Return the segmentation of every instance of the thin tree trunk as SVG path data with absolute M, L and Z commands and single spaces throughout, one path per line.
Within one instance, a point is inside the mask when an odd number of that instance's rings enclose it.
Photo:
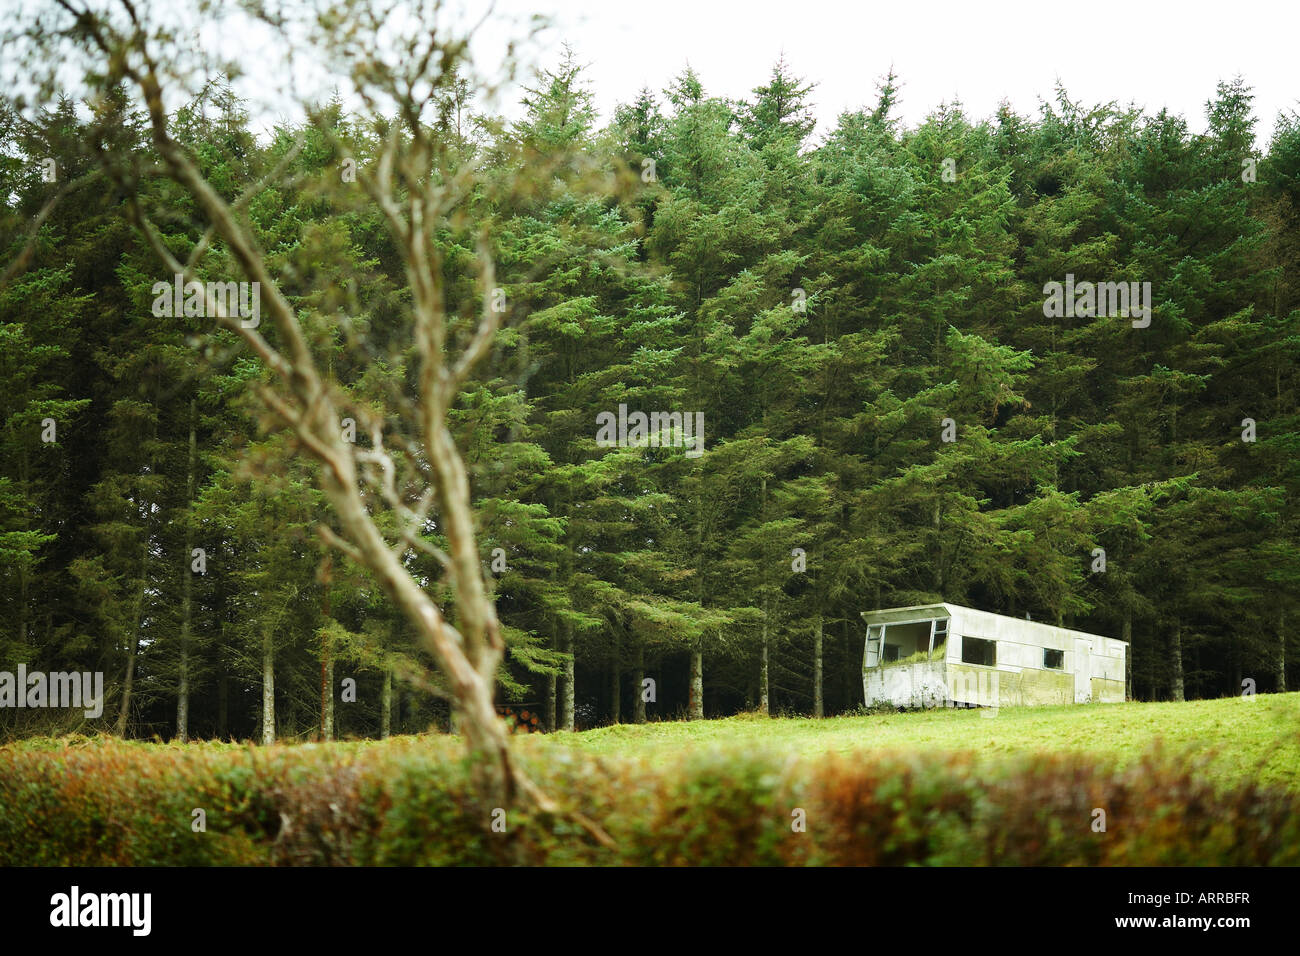
M 621 687 L 620 682 L 620 645 L 618 635 L 614 634 L 613 657 L 611 662 L 610 685 L 610 691 L 611 699 L 610 708 L 611 724 L 620 724 Z
M 1176 619 L 1172 634 L 1171 647 L 1171 655 L 1173 670 L 1173 700 L 1181 702 L 1185 700 L 1183 660 L 1181 636 L 1181 619 Z
M 1240 693 L 1242 689 L 1242 650 L 1240 641 L 1234 640 L 1228 644 L 1223 660 L 1228 667 L 1230 673 L 1227 692 L 1231 695 Z
M 1121 637 L 1125 643 L 1125 666 L 1126 700 L 1133 700 L 1132 680 L 1133 664 L 1132 633 L 1132 613 L 1131 608 L 1126 607 L 1122 621 Z
M 764 716 L 768 716 L 770 712 L 769 655 L 769 596 L 767 592 L 767 560 L 764 554 L 760 584 L 763 591 L 758 702 L 759 713 Z M 767 480 L 764 476 L 761 481 L 761 520 L 766 523 Z
M 27 647 L 28 613 L 28 581 L 25 566 L 19 565 L 18 571 L 19 581 L 19 647 L 25 651 Z
M 575 729 L 575 663 L 573 653 L 573 643 L 572 625 L 565 619 L 561 624 L 561 632 L 562 650 L 566 655 L 564 662 L 564 679 L 562 683 L 562 730 L 572 733 Z
M 124 678 L 123 689 L 117 720 L 115 724 L 115 734 L 120 738 L 124 738 L 129 711 L 133 685 L 135 667 L 139 644 L 139 632 L 137 628 L 133 638 Z
M 391 668 L 385 665 L 383 671 L 383 681 L 381 695 L 381 739 L 389 739 L 391 731 L 391 712 L 393 693 Z
M 147 519 L 141 531 L 144 541 L 141 554 L 140 573 L 140 591 L 137 598 L 136 619 L 128 658 L 118 716 L 115 726 L 115 735 L 124 739 L 130 708 L 135 670 L 142 630 L 147 583 L 146 579 L 149 544 L 149 533 Z M 151 504 L 146 507 L 146 515 L 151 508 Z
M 320 737 L 321 741 L 332 741 L 334 710 L 332 640 L 328 629 L 331 616 L 331 556 L 326 556 L 323 577 L 322 605 L 324 624 L 321 633 L 322 656 L 321 661 L 321 682 Z
M 218 707 L 217 726 L 219 739 L 224 740 L 230 738 L 229 715 L 229 664 L 225 654 L 227 625 L 226 621 L 227 607 L 226 580 L 224 575 L 218 575 L 216 583 L 216 606 L 218 626 L 217 635 L 217 644 L 218 648 L 217 663 L 219 674 L 217 685 Z
M 644 656 L 644 647 L 638 644 L 635 665 L 633 687 L 634 691 L 633 702 L 633 724 L 643 724 L 646 720 L 646 702 L 644 698 L 644 683 L 645 679 Z
M 182 607 L 182 624 L 178 680 L 176 731 L 176 739 L 183 744 L 188 741 L 189 689 L 189 671 L 188 648 L 191 612 L 190 581 L 188 568 L 183 588 Z M 188 555 L 189 548 L 185 550 Z
M 824 716 L 823 681 L 823 620 L 822 615 L 819 610 L 816 616 L 813 643 L 813 717 L 820 718 Z
M 558 729 L 557 722 L 557 692 L 558 676 L 554 674 L 548 674 L 546 680 L 545 720 L 548 732 L 554 732 Z
M 943 549 L 941 533 L 941 502 L 937 499 L 933 505 L 932 518 L 932 525 L 934 529 L 934 567 L 933 572 L 934 588 L 940 599 L 944 599 L 943 555 Z
M 325 640 L 325 652 L 323 688 L 325 692 L 323 701 L 324 705 L 322 713 L 322 740 L 331 741 L 335 739 L 335 699 L 333 691 L 334 685 L 335 663 L 332 653 L 332 638 L 327 636 Z
M 275 742 L 274 666 L 273 630 L 268 626 L 264 629 L 262 664 L 262 743 L 267 746 Z
M 193 544 L 192 527 L 188 510 L 192 506 L 196 476 L 197 455 L 196 432 L 196 400 L 191 397 L 187 476 L 186 508 L 182 579 L 182 623 L 180 636 L 176 736 L 180 742 L 185 743 L 188 739 L 189 693 L 189 656 L 192 619 L 192 584 L 194 572 L 192 565 L 192 552 Z
M 19 584 L 19 605 L 18 618 L 19 652 L 25 654 L 28 648 L 27 643 L 29 609 L 28 605 L 29 593 L 29 584 L 27 570 L 25 564 L 19 562 L 17 569 Z M 27 496 L 30 490 L 30 452 L 24 443 L 21 461 L 21 474 L 22 496 L 19 500 L 30 500 Z
M 1278 612 L 1277 631 L 1276 664 L 1275 674 L 1276 678 L 1276 693 L 1286 693 L 1285 667 L 1286 663 L 1285 649 L 1286 645 L 1285 608 L 1279 608 Z
M 690 672 L 688 698 L 688 720 L 703 719 L 703 689 L 702 646 L 697 643 L 690 651 Z M 701 608 L 705 607 L 706 575 L 706 565 L 704 555 L 704 527 L 702 514 L 697 514 L 697 538 L 696 559 L 697 603 Z M 699 366 L 697 362 L 696 369 L 696 390 L 699 395 Z M 702 503 L 698 508 L 702 513 L 703 507 Z
M 863 700 L 863 685 L 861 679 L 861 663 L 852 669 L 843 666 L 839 667 L 840 681 L 840 699 L 843 706 L 850 702 Z M 865 631 L 855 634 L 855 625 L 846 617 L 842 622 L 842 643 L 845 660 L 855 659 L 860 662 L 865 658 Z M 877 607 L 879 607 L 879 593 L 877 593 Z
M 218 738 L 224 740 L 229 737 L 229 722 L 228 717 L 229 697 L 228 678 L 224 673 L 219 677 L 217 686 L 218 696 L 218 713 L 217 720 Z
M 688 708 L 688 719 L 694 720 L 703 719 L 703 689 L 702 650 L 697 647 L 691 650 L 690 659 L 690 678 Z

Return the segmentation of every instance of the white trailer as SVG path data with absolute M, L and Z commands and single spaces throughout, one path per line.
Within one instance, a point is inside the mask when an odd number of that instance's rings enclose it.
M 1116 639 L 945 603 L 863 612 L 867 630 L 863 669 L 864 694 L 867 705 L 886 703 L 901 707 L 928 707 L 950 705 L 1006 706 L 1125 701 L 1127 644 Z

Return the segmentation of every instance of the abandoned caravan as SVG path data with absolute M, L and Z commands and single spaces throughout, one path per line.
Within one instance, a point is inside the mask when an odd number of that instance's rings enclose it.
M 1046 705 L 1076 702 L 1124 702 L 1126 695 L 1126 643 L 1107 637 L 949 604 L 943 603 L 863 612 L 867 630 L 863 669 L 864 694 L 867 705 L 883 704 L 901 707 Z

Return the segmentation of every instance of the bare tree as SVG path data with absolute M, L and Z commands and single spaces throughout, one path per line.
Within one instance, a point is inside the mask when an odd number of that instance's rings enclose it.
M 474 754 L 482 788 L 504 802 L 523 800 L 547 812 L 559 809 L 513 762 L 505 728 L 494 709 L 494 688 L 505 647 L 487 572 L 478 550 L 469 474 L 447 417 L 474 367 L 488 355 L 506 312 L 496 281 L 489 228 L 469 208 L 489 180 L 479 161 L 456 147 L 464 141 L 458 122 L 451 137 L 435 118 L 451 98 L 462 101 L 471 31 L 453 34 L 442 28 L 439 2 L 392 9 L 391 3 L 344 0 L 293 19 L 287 11 L 249 7 L 259 22 L 281 30 L 286 43 L 309 35 L 313 54 L 344 73 L 383 137 L 378 155 L 361 164 L 322 122 L 321 126 L 356 169 L 356 178 L 379 208 L 403 263 L 410 296 L 410 324 L 417 364 L 415 396 L 399 402 L 396 412 L 355 401 L 318 361 L 316 345 L 259 248 L 243 213 L 249 201 L 290 167 L 295 151 L 236 199 L 227 202 L 205 178 L 195 158 L 176 140 L 165 102 L 168 82 L 179 75 L 161 52 L 176 47 L 176 29 L 150 22 L 144 9 L 127 0 L 92 8 L 90 0 L 56 0 L 64 21 L 39 23 L 25 34 L 49 48 L 55 40 L 87 56 L 87 82 L 100 107 L 102 168 L 123 193 L 128 214 L 162 264 L 189 283 L 206 255 L 219 246 L 261 290 L 261 312 L 272 320 L 266 335 L 206 293 L 208 314 L 239 337 L 272 374 L 259 396 L 301 450 L 319 464 L 319 479 L 337 527 L 320 526 L 324 541 L 370 572 L 405 616 L 440 667 L 452 698 L 457 725 Z M 165 244 L 135 185 L 148 174 L 166 176 L 185 188 L 206 221 L 206 230 L 184 262 Z M 472 319 L 450 307 L 436 232 L 447 228 L 474 230 L 479 307 Z M 146 168 L 113 153 L 110 122 L 125 122 L 126 109 L 102 107 L 120 89 L 142 106 L 157 166 Z M 454 625 L 407 560 L 414 550 L 436 559 L 455 598 Z M 346 439 L 340 423 L 345 410 L 367 429 L 368 445 Z M 572 813 L 602 843 L 609 839 L 597 825 Z M 436 525 L 446 549 L 431 543 L 425 532 Z M 511 44 L 505 80 L 513 77 L 515 52 Z

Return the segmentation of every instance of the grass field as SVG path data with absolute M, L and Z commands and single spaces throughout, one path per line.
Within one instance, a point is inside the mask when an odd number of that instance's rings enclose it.
M 562 737 L 532 738 L 526 744 L 569 747 L 604 756 L 661 758 L 682 752 L 715 749 L 772 750 L 811 758 L 824 753 L 969 751 L 986 758 L 1043 752 L 1086 754 L 1124 767 L 1154 746 L 1204 763 L 1205 771 L 1228 783 L 1246 778 L 1300 792 L 1300 693 L 1175 703 L 1140 703 L 1001 708 L 997 711 L 952 709 L 822 719 L 762 717 L 747 715 L 718 720 L 617 725 Z

